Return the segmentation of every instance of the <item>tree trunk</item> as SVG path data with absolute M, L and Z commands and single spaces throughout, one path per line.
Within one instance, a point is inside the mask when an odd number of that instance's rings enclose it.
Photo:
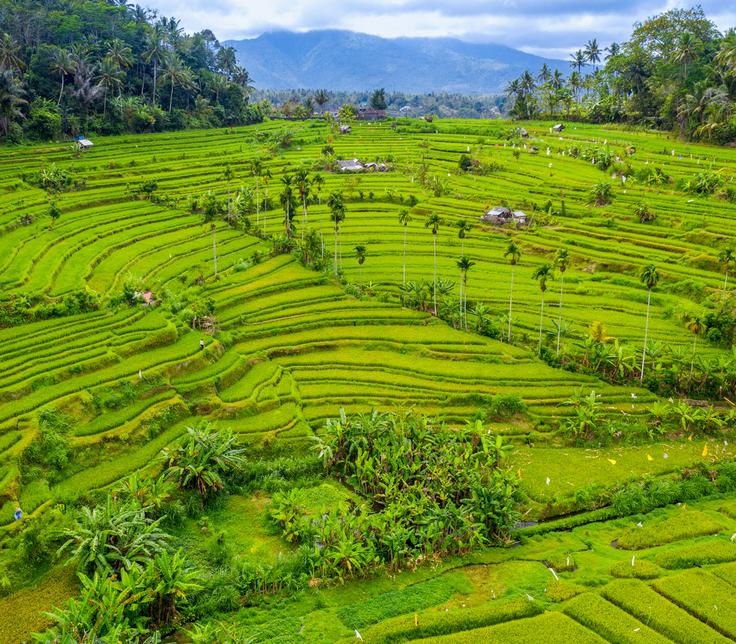
M 437 316 L 437 271 L 436 248 L 436 233 L 433 236 L 434 271 L 433 276 L 433 303 L 434 315 Z
M 461 271 L 460 289 L 459 306 L 459 318 L 460 328 L 463 328 L 463 290 L 462 269 Z
M 512 316 L 513 294 L 513 287 L 514 279 L 515 267 L 516 266 L 512 265 L 510 288 L 509 310 L 508 321 L 508 330 L 507 339 L 508 343 L 511 343 L 512 335 Z
M 336 223 L 334 229 L 334 253 L 333 272 L 336 277 L 338 273 L 338 243 L 337 239 L 338 235 L 338 228 Z
M 154 59 L 154 63 L 153 84 L 153 90 L 152 101 L 153 107 L 156 107 L 156 103 L 157 81 L 157 59 Z
M 728 266 L 726 269 L 724 283 L 723 291 L 722 296 L 722 300 L 725 299 L 726 292 L 727 288 L 728 278 L 729 273 Z
M 59 105 L 63 95 L 65 79 L 65 75 L 61 73 L 61 86 L 59 96 L 57 102 L 57 108 Z
M 303 212 L 303 223 L 302 233 L 301 235 L 303 241 L 304 239 L 305 231 L 307 226 L 308 216 L 307 211 L 306 196 L 304 195 L 302 196 Z
M 217 249 L 216 230 L 216 226 L 213 226 L 212 230 L 213 234 L 213 243 L 214 273 L 214 277 L 217 278 Z
M 646 355 L 646 350 L 648 338 L 648 329 L 650 309 L 651 290 L 650 288 L 648 292 L 647 309 L 645 327 L 645 332 L 643 350 L 641 366 L 640 378 L 640 382 L 643 382 L 644 375 L 644 371 Z
M 468 331 L 467 316 L 467 272 L 465 272 L 463 277 L 465 298 L 463 310 L 464 320 L 464 327 L 466 332 Z
M 691 358 L 690 373 L 690 378 L 692 378 L 694 369 L 694 361 L 696 353 L 697 333 L 695 333 L 694 336 L 693 349 Z
M 560 298 L 559 301 L 559 310 L 558 323 L 557 336 L 556 355 L 560 356 L 559 355 L 560 350 L 561 330 L 562 309 L 563 301 L 564 276 L 564 272 L 561 272 Z
M 540 311 L 540 317 L 539 336 L 538 355 L 541 356 L 542 343 L 543 327 L 544 302 L 544 292 L 542 292 L 542 295 Z
M 171 85 L 170 98 L 169 109 L 169 113 L 171 113 L 173 104 L 174 84 L 173 80 L 172 79 Z
M 107 94 L 108 90 L 105 86 L 103 97 L 103 118 L 106 117 L 106 106 Z
M 405 286 L 406 284 L 406 254 L 407 232 L 407 227 L 405 223 L 404 228 L 403 253 L 403 274 L 402 285 Z

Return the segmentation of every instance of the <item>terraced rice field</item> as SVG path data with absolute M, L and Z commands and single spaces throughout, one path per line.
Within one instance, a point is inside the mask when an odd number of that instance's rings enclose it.
M 430 211 L 442 215 L 437 246 L 439 276 L 460 283 L 455 262 L 463 251 L 476 262 L 469 275 L 469 299 L 486 304 L 500 321 L 507 310 L 511 267 L 503 256 L 509 233 L 478 223 L 484 208 L 505 202 L 533 213 L 548 201 L 566 209 L 544 225 L 514 232 L 524 254 L 515 274 L 513 321 L 516 337 L 533 339 L 539 323 L 539 289 L 531 273 L 564 244 L 570 252 L 562 313 L 568 326 L 564 343 L 582 343 L 593 320 L 603 321 L 608 334 L 633 347 L 641 344 L 647 292 L 636 277 L 643 264 L 656 263 L 663 278 L 652 299 L 651 338 L 689 349 L 693 338 L 676 315 L 723 286 L 717 251 L 731 240 L 736 205 L 710 197 L 695 197 L 668 185 L 653 188 L 634 181 L 614 187 L 614 204 L 599 209 L 584 205 L 588 189 L 608 176 L 589 163 L 561 153 L 572 145 L 635 146 L 634 169 L 657 164 L 676 180 L 711 165 L 730 175 L 736 172 L 736 150 L 681 144 L 651 133 L 577 126 L 551 137 L 546 123 L 529 126 L 538 155 L 523 149 L 517 159 L 506 139 L 509 123 L 445 121 L 430 124 L 406 121 L 393 130 L 385 124 L 356 125 L 351 135 L 331 139 L 325 123 L 272 123 L 239 129 L 97 139 L 93 149 L 76 158 L 64 144 L 4 150 L 0 162 L 0 290 L 10 297 L 59 299 L 85 288 L 99 295 L 104 305 L 97 311 L 0 329 L 0 545 L 17 531 L 12 513 L 19 504 L 28 517 L 108 486 L 148 464 L 200 417 L 244 435 L 255 452 L 304 452 L 313 433 L 342 407 L 349 412 L 408 405 L 456 424 L 467 420 L 499 394 L 518 394 L 529 406 L 529 418 L 499 424 L 498 429 L 519 438 L 515 458 L 526 494 L 537 506 L 567 498 L 589 484 L 609 488 L 646 475 L 661 476 L 703 460 L 701 443 L 672 443 L 599 451 L 559 446 L 550 430 L 552 420 L 570 410 L 563 403 L 577 392 L 596 390 L 608 410 L 637 416 L 656 399 L 647 392 L 546 366 L 523 343 L 509 344 L 452 328 L 432 315 L 400 307 L 404 229 L 397 217 L 410 195 L 417 199 L 407 231 L 407 279 L 432 280 L 433 239 L 423 220 Z M 599 590 L 586 588 L 584 559 L 610 557 L 611 566 L 632 556 L 620 548 L 590 555 L 586 533 L 613 540 L 623 524 L 614 522 L 533 538 L 519 550 L 490 553 L 442 574 L 457 575 L 446 597 L 421 589 L 438 574 L 430 568 L 396 584 L 386 579 L 369 587 L 377 618 L 366 608 L 360 631 L 384 642 L 465 632 L 468 641 L 523 641 L 540 623 L 567 639 L 586 641 L 673 638 L 672 615 L 699 641 L 718 641 L 736 634 L 731 611 L 694 610 L 692 588 L 702 587 L 725 598 L 734 578 L 726 563 L 709 570 L 680 573 L 678 559 L 658 561 L 658 548 L 674 553 L 671 543 L 641 551 L 657 570 L 655 581 L 615 581 Z M 270 192 L 277 195 L 280 175 L 304 164 L 314 166 L 328 141 L 339 158 L 391 158 L 391 171 L 354 177 L 326 173 L 320 200 L 309 207 L 309 225 L 323 233 L 327 256 L 334 245 L 325 197 L 331 190 L 345 190 L 347 216 L 342 228 L 343 270 L 348 282 L 371 284 L 379 296 L 356 299 L 328 275 L 309 270 L 288 254 L 250 262 L 254 252 L 267 253 L 271 244 L 218 221 L 216 278 L 210 227 L 187 207 L 188 199 L 212 191 L 220 197 L 254 181 L 247 164 L 258 156 L 272 173 Z M 18 460 L 40 430 L 40 417 L 52 409 L 70 418 L 73 460 L 60 478 L 23 480 Z M 322 633 L 326 642 L 350 635 L 349 605 L 367 602 L 359 584 L 345 591 L 324 590 L 324 608 L 256 624 L 243 614 L 244 629 L 259 642 L 283 621 L 285 642 L 291 624 L 317 634 L 325 614 L 332 620 Z M 213 302 L 218 331 L 214 336 L 191 330 L 174 309 L 108 304 L 131 280 L 158 294 L 185 292 Z M 71 172 L 85 187 L 58 195 L 61 218 L 50 226 L 47 193 L 33 185 L 33 174 L 52 163 Z M 541 562 L 548 547 L 575 554 L 578 569 L 564 572 L 558 584 Z M 721 535 L 684 538 L 683 544 L 721 542 L 721 562 L 732 561 L 724 530 L 733 532 L 733 519 L 713 511 Z M 410 617 L 383 613 L 383 592 L 418 596 Z M 459 175 L 457 162 L 462 153 L 499 166 L 490 176 Z M 438 198 L 417 179 L 421 163 L 447 187 Z M 159 204 L 135 197 L 130 190 L 148 179 L 158 183 Z M 643 200 L 658 213 L 655 224 L 640 224 L 631 212 Z M 275 209 L 259 216 L 258 226 L 277 234 L 283 214 Z M 555 281 L 547 295 L 547 332 L 559 313 Z M 273 149 L 269 137 L 288 129 L 294 134 L 289 149 Z M 357 243 L 368 246 L 367 262 L 359 267 L 351 251 Z M 463 243 L 457 237 L 456 221 L 475 225 Z M 237 173 L 231 186 L 222 177 L 227 164 Z M 702 342 L 701 353 L 714 356 L 722 351 Z M 523 579 L 525 593 L 507 592 Z M 716 458 L 733 458 L 725 446 Z M 545 586 L 559 596 L 545 600 Z

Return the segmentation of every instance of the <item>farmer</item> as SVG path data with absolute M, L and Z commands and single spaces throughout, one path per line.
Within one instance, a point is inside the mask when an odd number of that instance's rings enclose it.
M 23 514 L 21 507 L 17 507 L 14 514 L 14 520 L 18 521 L 22 518 Z
M 205 344 L 204 339 L 200 339 L 200 350 L 204 350 L 205 346 Z

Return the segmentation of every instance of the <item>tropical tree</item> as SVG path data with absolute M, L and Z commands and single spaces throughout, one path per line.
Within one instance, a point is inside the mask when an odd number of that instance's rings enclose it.
M 231 216 L 231 183 L 235 178 L 235 173 L 229 163 L 225 167 L 222 177 L 226 181 L 227 195 L 227 214 L 228 220 Z
M 322 111 L 324 106 L 329 100 L 329 96 L 326 90 L 320 89 L 315 92 L 313 97 L 315 102 Z
M 307 202 L 310 192 L 310 180 L 308 171 L 304 168 L 300 168 L 295 173 L 294 178 L 297 190 L 298 190 L 303 211 L 302 224 L 302 237 L 303 239 L 307 227 L 308 217 L 307 206 Z
M 509 304 L 508 323 L 507 341 L 510 343 L 512 338 L 512 319 L 513 297 L 513 290 L 515 267 L 519 262 L 521 257 L 521 250 L 517 243 L 512 239 L 510 239 L 504 253 L 504 257 L 509 259 L 511 267 L 510 290 Z
M 595 65 L 597 71 L 598 67 L 597 66 L 601 59 L 601 50 L 598 44 L 596 39 L 594 38 L 585 45 L 583 53 L 586 61 L 590 63 Z
M 25 92 L 14 76 L 12 71 L 8 70 L 0 71 L 0 131 L 5 136 L 9 135 L 12 124 L 24 118 L 22 108 L 28 103 L 24 98 Z
M 171 112 L 173 107 L 174 90 L 177 85 L 185 89 L 194 89 L 196 85 L 193 78 L 191 70 L 184 64 L 178 54 L 173 52 L 166 55 L 163 61 L 163 68 L 161 76 L 161 80 L 170 84 L 170 97 L 168 111 Z
M 116 63 L 110 59 L 104 58 L 100 66 L 97 78 L 99 85 L 103 87 L 103 117 L 106 113 L 107 97 L 109 91 L 116 89 L 121 90 L 123 83 L 124 73 Z
M 571 68 L 578 72 L 579 74 L 586 63 L 586 56 L 582 49 L 579 49 L 570 55 L 571 59 L 570 64 Z
M 728 247 L 729 248 L 722 249 L 719 254 L 719 260 L 724 267 L 725 273 L 722 295 L 723 300 L 725 297 L 727 288 L 730 266 L 736 259 L 736 254 L 732 248 Z
M 345 220 L 346 212 L 343 194 L 340 192 L 332 192 L 328 198 L 328 206 L 330 210 L 334 229 L 334 255 L 333 272 L 336 277 L 338 273 L 338 241 L 340 224 Z
M 549 263 L 545 263 L 537 268 L 532 275 L 533 279 L 538 281 L 541 294 L 540 319 L 539 334 L 538 356 L 539 354 L 541 357 L 544 311 L 544 297 L 547 287 L 547 281 L 553 277 L 553 266 Z
M 406 286 L 406 259 L 407 237 L 407 227 L 412 219 L 407 209 L 403 209 L 399 212 L 398 219 L 399 223 L 403 226 L 404 231 L 403 238 L 403 259 L 402 282 L 402 286 Z
M 131 48 L 126 43 L 116 37 L 109 43 L 105 58 L 113 62 L 122 69 L 130 68 L 134 61 Z
M 167 50 L 160 25 L 156 24 L 150 32 L 148 36 L 148 45 L 144 55 L 144 60 L 149 63 L 153 63 L 153 76 L 152 99 L 152 106 L 156 106 L 157 87 L 158 77 L 158 67 Z
M 467 323 L 467 278 L 469 269 L 476 263 L 463 255 L 456 263 L 461 273 L 460 309 L 460 322 L 464 327 L 466 331 L 468 330 Z
M 556 252 L 554 260 L 554 268 L 560 272 L 560 287 L 559 310 L 557 329 L 557 334 L 556 355 L 559 355 L 562 323 L 562 312 L 564 283 L 564 274 L 569 265 L 569 258 L 568 251 L 562 247 Z
M 437 314 L 437 257 L 436 253 L 437 239 L 439 228 L 443 221 L 437 213 L 433 212 L 426 218 L 425 227 L 430 228 L 433 236 L 433 312 L 436 317 Z
M 693 334 L 693 344 L 690 367 L 690 377 L 692 378 L 696 353 L 698 335 L 702 333 L 705 328 L 702 318 L 697 314 L 693 313 L 688 316 L 686 321 L 688 330 Z
M 461 220 L 456 223 L 456 227 L 458 228 L 458 236 L 461 241 L 461 256 L 464 256 L 464 241 L 466 237 L 467 233 L 471 231 L 473 227 L 471 223 L 465 220 Z
M 365 261 L 367 251 L 366 246 L 362 244 L 357 244 L 354 248 L 356 260 L 361 268 L 361 276 L 360 278 L 363 282 L 362 271 L 362 267 Z
M 180 609 L 188 603 L 189 598 L 192 593 L 203 588 L 198 582 L 198 576 L 190 567 L 188 560 L 181 549 L 171 553 L 166 550 L 161 551 L 148 561 L 143 573 L 146 589 L 148 593 L 148 612 L 151 626 L 155 629 L 177 621 Z
M 75 63 L 71 55 L 66 49 L 56 48 L 52 54 L 49 68 L 51 72 L 59 75 L 60 79 L 60 89 L 57 101 L 57 106 L 60 105 L 64 90 L 66 76 L 74 72 Z
M 284 211 L 284 221 L 285 233 L 287 237 L 291 237 L 293 230 L 293 219 L 296 206 L 296 198 L 294 194 L 292 183 L 293 177 L 288 174 L 284 174 L 280 180 L 283 186 L 280 196 L 280 202 Z
M 228 476 L 240 470 L 245 463 L 244 450 L 239 444 L 237 438 L 229 431 L 216 431 L 206 424 L 196 427 L 188 427 L 184 439 L 176 446 L 162 451 L 162 460 L 164 464 L 164 471 L 167 478 L 175 481 L 182 490 L 196 490 L 203 499 L 223 489 Z
M 651 296 L 651 291 L 658 283 L 660 278 L 656 266 L 652 264 L 644 266 L 640 273 L 640 281 L 647 287 L 648 291 L 645 331 L 640 374 L 640 381 L 643 381 L 647 348 L 650 310 Z
M 588 203 L 599 207 L 605 205 L 610 204 L 613 198 L 613 193 L 611 184 L 607 182 L 599 182 L 592 187 L 588 195 Z
M 23 70 L 25 66 L 21 57 L 20 47 L 8 33 L 3 33 L 0 39 L 0 73 L 6 71 L 19 71 Z

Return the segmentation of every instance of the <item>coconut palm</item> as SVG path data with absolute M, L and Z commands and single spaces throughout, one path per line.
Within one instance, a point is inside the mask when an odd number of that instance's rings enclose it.
M 455 263 L 460 270 L 461 274 L 460 309 L 460 320 L 461 324 L 467 332 L 467 278 L 469 269 L 476 263 L 464 256 Z
M 260 225 L 260 208 L 261 204 L 259 188 L 260 180 L 263 170 L 263 164 L 261 160 L 257 158 L 255 158 L 250 161 L 250 174 L 254 177 L 255 181 L 256 203 L 256 226 Z
M 184 64 L 178 54 L 173 52 L 164 56 L 163 63 L 163 67 L 161 76 L 161 80 L 170 84 L 170 97 L 168 111 L 172 112 L 175 85 L 178 85 L 186 89 L 192 89 L 196 87 L 191 69 Z
M 25 92 L 15 78 L 11 70 L 0 71 L 0 132 L 6 136 L 10 133 L 11 124 L 24 118 L 22 108 L 28 103 L 24 98 Z
M 314 101 L 322 111 L 323 106 L 329 101 L 329 97 L 327 91 L 323 89 L 318 89 L 314 94 Z
M 20 47 L 8 33 L 4 33 L 0 39 L 0 72 L 16 70 L 19 71 L 23 70 L 24 64 L 20 54 Z
M 597 65 L 601 59 L 601 50 L 597 42 L 597 39 L 594 38 L 585 45 L 583 53 L 586 61 L 596 66 L 596 71 L 598 70 Z
M 280 196 L 280 202 L 284 211 L 284 221 L 285 233 L 287 237 L 291 237 L 293 230 L 293 222 L 294 212 L 296 208 L 296 200 L 293 189 L 292 184 L 293 177 L 288 174 L 284 174 L 280 180 L 283 186 Z
M 586 56 L 582 49 L 578 49 L 577 51 L 570 55 L 571 59 L 570 64 L 571 68 L 577 71 L 578 75 L 586 63 Z
M 363 280 L 362 267 L 365 261 L 367 251 L 366 246 L 362 244 L 359 244 L 354 247 L 356 260 L 361 268 L 360 277 L 362 283 Z
M 329 196 L 328 203 L 334 228 L 334 255 L 333 272 L 336 277 L 338 273 L 338 241 L 340 224 L 345 220 L 345 211 L 344 198 L 342 192 L 332 192 Z
M 705 326 L 700 316 L 696 314 L 692 314 L 688 316 L 686 321 L 688 330 L 693 334 L 693 346 L 690 367 L 690 377 L 692 377 L 694 368 L 694 363 L 696 354 L 697 340 L 699 334 L 703 332 Z
M 547 281 L 553 278 L 553 266 L 549 263 L 545 263 L 537 268 L 532 275 L 533 279 L 538 281 L 541 294 L 540 319 L 539 332 L 539 338 L 538 353 L 541 357 L 543 324 L 544 314 L 544 297 L 547 287 Z
M 310 191 L 310 180 L 308 171 L 303 168 L 299 168 L 295 173 L 294 179 L 299 195 L 303 210 L 302 227 L 302 240 L 306 231 L 308 219 L 307 202 Z
M 461 256 L 464 256 L 464 241 L 467 233 L 471 231 L 473 227 L 471 223 L 465 220 L 461 220 L 456 223 L 456 227 L 458 228 L 458 236 L 461 241 Z
M 269 169 L 261 170 L 260 178 L 261 177 L 264 183 L 265 189 L 264 207 L 263 220 L 263 235 L 266 236 L 267 232 L 267 211 L 269 203 L 269 184 L 272 177 L 272 173 Z
M 732 248 L 728 247 L 720 251 L 718 259 L 724 267 L 725 273 L 722 295 L 722 299 L 725 298 L 729 274 L 730 266 L 736 259 L 736 254 Z
M 510 239 L 504 253 L 504 257 L 509 259 L 511 266 L 510 292 L 509 303 L 508 326 L 507 340 L 510 344 L 512 336 L 512 319 L 513 297 L 513 290 L 515 267 L 521 259 L 521 252 L 520 248 L 513 239 Z
M 150 34 L 149 33 L 147 48 L 144 54 L 144 60 L 148 63 L 153 63 L 153 68 L 152 106 L 156 107 L 156 102 L 158 75 L 158 67 L 167 50 L 160 25 L 156 24 Z
M 559 310 L 557 329 L 557 334 L 556 355 L 559 355 L 562 324 L 562 310 L 563 300 L 564 278 L 564 274 L 569 264 L 568 250 L 561 248 L 556 253 L 554 260 L 554 266 L 560 273 L 560 287 Z
M 110 42 L 105 58 L 110 60 L 123 69 L 131 67 L 133 60 L 132 51 L 130 47 L 121 40 L 116 38 Z
M 106 115 L 107 93 L 112 89 L 121 89 L 123 84 L 124 73 L 116 63 L 110 59 L 106 58 L 101 63 L 97 77 L 97 82 L 103 89 L 103 116 Z
M 60 90 L 56 106 L 60 105 L 64 90 L 66 76 L 73 73 L 75 68 L 75 63 L 70 53 L 64 49 L 58 48 L 53 51 L 49 69 L 54 73 L 60 75 Z
M 640 377 L 640 381 L 643 381 L 648 337 L 649 317 L 650 313 L 651 293 L 652 289 L 656 286 L 659 280 L 659 275 L 655 264 L 649 264 L 642 269 L 640 273 L 640 281 L 646 286 L 648 290 L 647 309 L 646 316 L 644 340 L 641 365 Z
M 399 223 L 403 226 L 404 230 L 403 241 L 403 259 L 402 282 L 402 286 L 406 286 L 406 258 L 407 236 L 407 227 L 412 219 L 407 209 L 403 209 L 399 212 L 398 219 Z
M 229 219 L 231 215 L 231 183 L 235 178 L 235 173 L 231 167 L 230 164 L 226 164 L 222 177 L 225 180 L 227 189 L 227 215 Z
M 433 312 L 436 317 L 437 313 L 437 264 L 436 245 L 439 228 L 443 221 L 438 214 L 433 212 L 427 218 L 425 222 L 425 227 L 431 228 L 433 239 L 433 255 L 434 259 L 433 266 Z

